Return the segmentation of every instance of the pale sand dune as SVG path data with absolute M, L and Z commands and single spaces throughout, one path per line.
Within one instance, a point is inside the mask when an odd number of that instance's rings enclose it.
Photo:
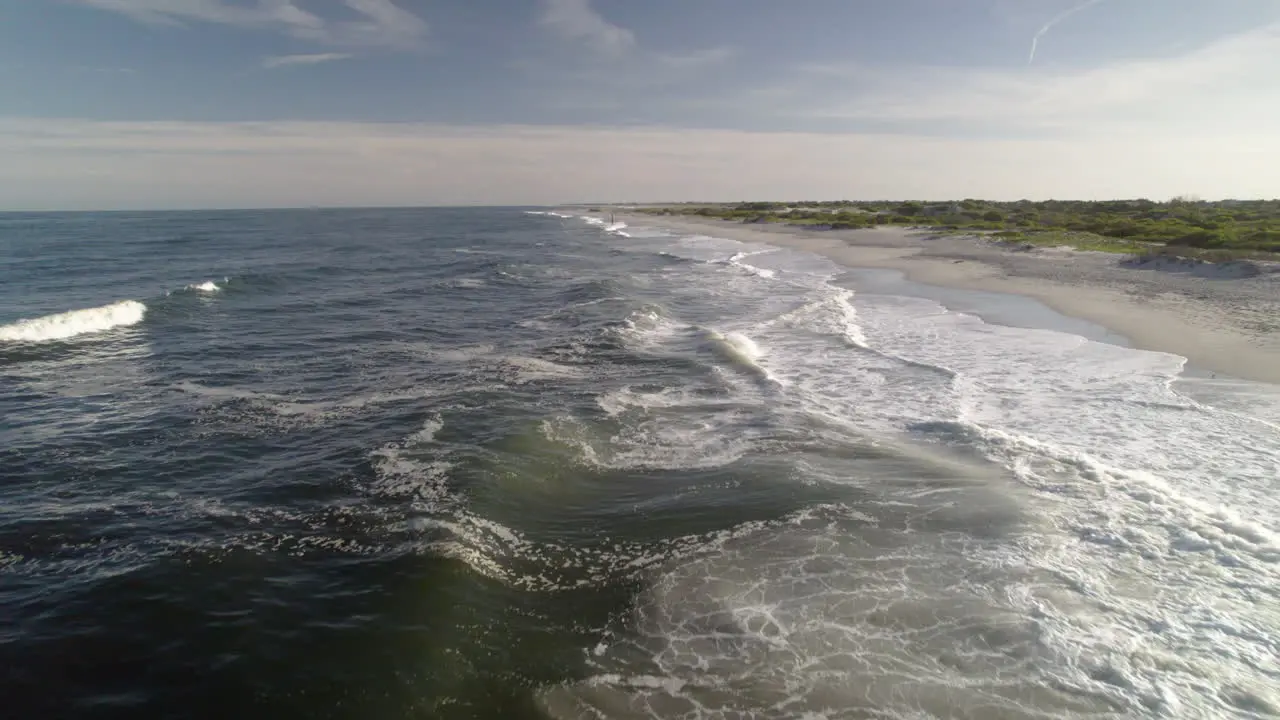
M 1123 256 L 1061 249 L 1017 250 L 972 237 L 940 237 L 901 228 L 837 231 L 817 231 L 781 225 L 750 225 L 710 219 L 619 214 L 615 218 L 634 226 L 648 226 L 807 250 L 852 267 L 900 269 L 911 280 L 940 286 L 1020 294 L 1036 298 L 1063 314 L 1093 322 L 1127 337 L 1136 347 L 1181 355 L 1198 368 L 1243 379 L 1280 384 L 1280 267 L 1264 267 L 1253 277 L 1213 277 L 1241 273 L 1189 272 L 1175 264 L 1126 268 Z

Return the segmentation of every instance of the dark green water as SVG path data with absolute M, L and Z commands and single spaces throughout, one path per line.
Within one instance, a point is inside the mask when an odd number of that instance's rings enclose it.
M 1266 514 L 1280 451 L 1266 405 L 1220 409 L 1174 390 L 1182 359 L 1087 340 L 1078 333 L 993 326 L 802 253 L 504 209 L 0 215 L 0 701 L 15 717 L 666 718 L 1265 716 L 1274 706 L 1277 546 Z

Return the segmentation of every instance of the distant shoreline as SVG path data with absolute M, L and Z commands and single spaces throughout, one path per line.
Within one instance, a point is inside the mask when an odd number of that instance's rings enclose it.
M 997 243 L 985 238 L 944 234 L 892 226 L 851 230 L 813 230 L 786 224 L 753 224 L 695 217 L 640 214 L 606 206 L 594 206 L 605 219 L 612 213 L 618 221 L 682 232 L 707 234 L 746 242 L 763 243 L 814 252 L 850 267 L 895 269 L 913 281 L 952 288 L 1010 293 L 1033 297 L 1062 314 L 1095 323 L 1128 338 L 1137 348 L 1180 355 L 1198 368 L 1246 380 L 1280 384 L 1280 265 L 1265 263 L 1252 277 L 1224 277 L 1208 264 L 1189 261 L 1185 264 L 1139 264 L 1117 254 Z
M 761 225 L 779 224 L 811 229 L 870 229 L 880 227 L 902 227 L 954 233 L 990 233 L 1002 239 L 1037 246 L 1062 246 L 1124 254 L 1157 255 L 1213 261 L 1250 260 L 1280 262 L 1280 200 L 1228 200 L 1211 202 L 1186 198 L 1176 198 L 1164 203 L 1143 199 L 1100 201 L 1047 200 L 1006 202 L 970 199 L 939 202 L 833 201 L 686 203 L 660 205 L 605 206 L 614 210 L 627 209 L 644 214 L 726 220 Z

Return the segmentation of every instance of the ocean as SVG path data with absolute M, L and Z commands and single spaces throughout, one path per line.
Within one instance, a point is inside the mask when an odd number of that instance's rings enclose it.
M 1280 714 L 1280 388 L 1210 375 L 1015 296 L 945 291 L 788 249 L 605 222 L 569 214 L 515 208 L 43 214 L 0 214 L 0 705 L 8 717 L 87 718 L 1264 718 Z

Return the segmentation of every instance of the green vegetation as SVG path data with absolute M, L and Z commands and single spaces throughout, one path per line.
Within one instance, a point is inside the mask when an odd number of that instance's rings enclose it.
M 988 232 L 1001 241 L 1135 254 L 1161 253 L 1214 260 L 1247 257 L 1280 260 L 1280 200 L 1258 201 L 1202 201 L 1180 197 L 1164 203 L 1149 200 L 1010 202 L 995 202 L 970 199 L 947 202 L 861 202 L 857 201 L 747 202 L 732 204 L 689 204 L 647 208 L 639 211 L 659 215 L 689 215 L 750 223 L 776 223 L 832 229 L 853 229 L 887 225 L 929 227 L 941 232 Z

